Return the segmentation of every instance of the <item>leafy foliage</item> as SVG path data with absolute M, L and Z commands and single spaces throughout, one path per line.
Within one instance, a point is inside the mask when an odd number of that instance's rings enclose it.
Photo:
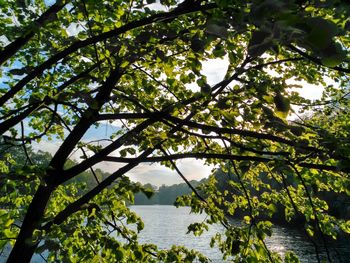
M 126 202 L 133 202 L 133 193 L 147 190 L 127 179 L 127 172 L 145 162 L 158 162 L 175 170 L 195 193 L 178 203 L 191 205 L 193 212 L 206 212 L 209 216 L 206 223 L 192 225 L 189 230 L 199 234 L 211 223 L 219 222 L 227 228 L 226 234 L 214 236 L 212 244 L 220 248 L 224 257 L 251 262 L 282 261 L 279 255 L 268 250 L 263 238 L 271 233 L 270 219 L 279 207 L 283 207 L 288 221 L 298 214 L 304 215 L 307 234 L 322 238 L 325 247 L 327 235 L 335 239 L 339 231 L 349 233 L 349 219 L 329 213 L 325 195 L 349 195 L 349 86 L 349 5 L 344 1 L 311 1 L 253 0 L 249 1 L 199 0 L 178 2 L 173 0 L 149 1 L 127 1 L 59 0 L 50 6 L 44 0 L 26 1 L 0 1 L 0 24 L 2 31 L 0 53 L 1 72 L 0 105 L 1 159 L 0 163 L 2 196 L 0 200 L 1 247 L 10 242 L 14 246 L 7 262 L 29 262 L 33 254 L 49 250 L 49 261 L 139 261 L 150 262 L 160 260 L 171 262 L 206 260 L 202 255 L 179 246 L 161 252 L 152 244 L 137 244 L 137 232 L 142 229 L 142 221 L 127 208 Z M 191 185 L 175 163 L 182 158 L 206 159 L 206 164 L 220 166 L 229 177 L 225 183 L 231 187 L 221 192 L 213 176 L 199 193 Z M 229 62 L 224 78 L 214 85 L 203 72 L 203 62 L 219 59 Z M 47 140 L 52 140 L 60 146 L 46 161 L 35 160 L 28 147 L 33 143 L 43 144 Z M 311 84 L 326 87 L 321 101 L 312 103 L 295 92 L 295 86 Z M 88 143 L 83 136 L 92 128 L 107 123 L 119 125 L 118 132 Z M 93 166 L 105 161 L 120 163 L 114 174 L 98 177 Z M 232 226 L 226 213 L 232 214 L 237 210 L 243 211 L 243 226 Z M 77 178 L 87 169 L 95 182 L 84 187 Z M 70 156 L 75 151 L 83 152 L 79 163 L 71 163 Z M 310 116 L 297 119 L 296 104 Z M 288 253 L 284 260 L 288 262 L 298 262 L 294 254 Z M 125 224 L 135 225 L 137 230 L 129 229 Z

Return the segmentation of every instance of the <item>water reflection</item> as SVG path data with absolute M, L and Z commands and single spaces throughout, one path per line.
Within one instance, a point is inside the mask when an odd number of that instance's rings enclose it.
M 283 257 L 288 250 L 292 250 L 299 256 L 300 262 L 303 262 L 307 263 L 312 262 L 317 262 L 317 256 L 315 246 L 311 241 L 307 239 L 305 234 L 301 230 L 282 227 L 274 227 L 272 237 L 267 239 L 266 242 L 269 248 L 273 251 L 277 252 Z M 343 240 L 336 243 L 328 242 L 327 245 L 332 262 L 350 262 L 350 244 L 349 240 Z M 320 260 L 323 260 L 327 262 L 327 254 L 324 245 L 320 241 L 317 243 L 317 247 L 319 254 Z
M 186 234 L 188 225 L 194 222 L 199 222 L 205 219 L 205 214 L 189 214 L 190 210 L 188 207 L 176 208 L 172 206 L 156 206 L 132 206 L 131 209 L 142 217 L 145 224 L 145 228 L 140 235 L 140 242 L 156 244 L 159 248 L 163 249 L 170 248 L 172 244 L 179 245 L 183 245 L 189 248 L 198 250 L 207 256 L 215 263 L 226 262 L 222 260 L 222 256 L 220 252 L 217 248 L 210 248 L 209 244 L 212 236 L 217 232 L 224 232 L 223 226 L 215 225 L 210 228 L 208 232 L 204 232 L 202 236 L 196 237 L 191 234 Z M 314 246 L 310 241 L 306 239 L 304 234 L 296 229 L 291 229 L 283 227 L 273 227 L 273 235 L 266 240 L 267 245 L 271 250 L 280 254 L 284 258 L 285 253 L 289 250 L 293 250 L 299 257 L 301 262 L 306 263 L 310 263 L 317 262 L 316 254 Z M 338 242 L 336 247 L 332 244 L 328 244 L 332 258 L 332 262 L 350 262 L 350 244 L 349 240 L 345 240 L 340 245 Z M 320 244 L 319 249 L 321 260 L 326 258 L 325 251 Z M 342 260 L 337 258 L 336 251 L 341 256 Z
M 218 231 L 224 231 L 223 227 L 216 225 L 212 227 L 209 231 L 203 233 L 201 237 L 196 237 L 192 234 L 186 234 L 188 225 L 195 222 L 200 222 L 205 220 L 206 215 L 202 214 L 189 214 L 190 210 L 188 207 L 176 208 L 173 206 L 161 206 L 156 205 L 152 206 L 133 206 L 130 208 L 142 218 L 145 225 L 144 230 L 140 233 L 139 240 L 142 243 L 154 243 L 161 249 L 167 249 L 174 245 L 183 245 L 190 249 L 194 249 L 210 257 L 213 262 L 225 262 L 220 258 L 222 257 L 220 251 L 216 248 L 210 248 L 209 244 L 212 236 Z

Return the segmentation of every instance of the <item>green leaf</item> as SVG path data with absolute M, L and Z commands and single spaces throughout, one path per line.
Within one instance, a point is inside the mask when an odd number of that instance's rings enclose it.
M 261 55 L 266 51 L 271 48 L 273 44 L 271 32 L 266 31 L 262 30 L 258 30 L 253 32 L 248 47 L 248 54 L 252 57 L 257 57 Z
M 120 262 L 122 262 L 125 256 L 124 248 L 123 250 L 120 246 L 119 248 L 115 249 L 114 253 L 116 257 L 116 261 L 117 260 Z
M 332 22 L 320 17 L 311 17 L 306 20 L 306 24 L 309 28 L 309 33 L 307 34 L 306 41 L 312 45 L 312 47 L 316 48 L 320 50 L 325 48 L 331 44 L 332 40 L 332 38 L 338 34 L 338 27 Z
M 321 60 L 322 64 L 328 67 L 333 67 L 337 66 L 344 61 L 345 61 L 346 57 L 346 52 L 344 51 L 339 43 L 331 43 L 328 47 L 323 50 L 322 49 L 321 57 L 322 55 Z
M 295 253 L 291 251 L 287 251 L 285 254 L 284 262 L 285 261 L 287 263 L 298 263 L 300 262 L 298 257 L 294 254 Z
M 213 53 L 214 57 L 222 57 L 226 55 L 226 52 L 223 46 L 221 45 L 216 45 L 214 49 L 213 48 Z
M 290 102 L 288 98 L 286 98 L 279 93 L 277 93 L 274 98 L 274 102 L 277 110 L 278 111 L 285 113 L 288 113 L 290 109 Z
M 146 196 L 146 197 L 150 199 L 154 194 L 154 191 L 152 189 L 148 188 L 144 188 L 142 191 Z
M 227 38 L 228 34 L 227 28 L 224 25 L 220 25 L 218 24 L 213 21 L 209 21 L 206 28 L 206 33 L 219 37 L 225 39 Z
M 190 46 L 193 51 L 196 52 L 200 52 L 204 50 L 205 45 L 205 41 L 198 38 L 199 37 L 195 37 L 193 38 L 192 38 Z

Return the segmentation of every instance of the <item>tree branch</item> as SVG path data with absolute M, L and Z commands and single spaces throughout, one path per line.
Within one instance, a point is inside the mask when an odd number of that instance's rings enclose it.
M 168 161 L 172 160 L 193 158 L 198 159 L 217 159 L 228 160 L 245 161 L 249 161 L 265 163 L 272 161 L 281 160 L 278 158 L 272 158 L 253 156 L 234 155 L 230 154 L 211 153 L 203 152 L 205 153 L 197 152 L 191 152 L 187 153 L 172 154 L 167 156 L 155 156 L 144 158 L 139 162 L 157 162 Z M 310 163 L 301 162 L 301 163 L 296 164 L 301 167 L 329 171 L 350 173 L 350 168 L 340 168 L 335 166 L 325 165 Z M 134 161 L 136 158 L 120 157 L 111 156 L 107 156 L 101 159 L 105 160 L 104 161 L 124 163 L 128 163 Z
M 86 110 L 78 123 L 64 141 L 53 157 L 49 165 L 53 168 L 61 170 L 66 160 L 69 155 L 81 138 L 89 128 L 95 121 L 95 119 L 98 115 L 99 110 L 108 99 L 111 91 L 122 75 L 122 72 L 118 67 L 110 72 L 110 75 L 104 84 L 100 87 L 99 91 L 94 100 L 95 102 L 92 108 L 91 106 Z
M 273 141 L 285 144 L 292 146 L 294 146 L 297 144 L 295 142 L 290 140 L 279 137 L 274 135 L 245 130 L 238 129 L 234 128 L 225 128 L 207 125 L 206 124 L 202 124 L 192 121 L 184 121 L 184 125 L 189 127 L 191 128 L 195 128 L 204 130 L 214 132 L 218 134 L 229 134 L 238 135 L 256 138 L 257 139 L 264 139 Z M 170 121 L 177 123 L 182 122 L 182 120 L 176 117 L 170 116 L 172 115 L 167 115 L 165 118 Z M 315 150 L 319 151 L 319 150 L 312 147 L 305 147 L 309 150 Z
M 76 212 L 80 210 L 82 205 L 86 204 L 98 194 L 103 190 L 110 185 L 116 180 L 135 167 L 139 164 L 142 159 L 146 157 L 154 151 L 154 149 L 147 149 L 137 158 L 136 158 L 131 162 L 119 169 L 104 180 L 98 185 L 87 193 L 74 202 L 70 204 L 63 210 L 56 215 L 54 219 L 45 224 L 41 229 L 48 232 L 53 224 L 59 225 L 65 221 L 69 216 Z
M 69 1 L 59 0 L 54 4 L 47 10 L 36 20 L 34 21 L 30 27 L 29 31 L 24 34 L 5 47 L 0 53 L 0 66 L 12 56 L 21 48 L 34 36 L 36 31 L 45 25 L 47 22 L 56 20 L 56 15 L 68 2 Z
M 169 160 L 174 168 L 175 170 L 179 175 L 185 182 L 188 186 L 199 199 L 205 203 L 207 203 L 207 202 L 198 192 L 187 179 L 182 173 L 179 169 L 176 164 L 173 160 Z M 164 154 L 165 156 L 169 156 L 169 155 L 161 146 L 160 149 Z
M 230 138 L 228 138 L 220 134 L 215 136 L 216 135 L 211 135 L 201 134 L 194 132 L 189 131 L 183 128 L 179 128 L 179 132 L 180 131 L 184 133 L 198 138 L 214 140 L 224 140 L 228 142 L 235 147 L 241 149 L 239 150 L 251 152 L 261 155 L 273 155 L 290 156 L 290 153 L 288 152 L 281 151 L 275 152 L 258 150 L 253 148 L 247 147 L 242 144 L 238 143 Z M 171 127 L 176 127 L 176 125 L 174 125 L 168 122 L 163 120 L 163 122 Z
M 296 47 L 290 44 L 286 46 L 287 47 L 301 55 L 311 61 L 318 65 L 326 67 L 326 66 L 323 65 L 320 59 L 313 57 L 309 55 L 305 52 L 304 52 Z M 328 67 L 328 68 L 339 71 L 340 72 L 346 73 L 350 73 L 350 68 L 344 68 L 337 66 L 333 67 Z
M 8 130 L 10 128 L 14 126 L 23 120 L 27 117 L 34 111 L 42 106 L 46 104 L 47 105 L 53 100 L 47 96 L 42 100 L 42 101 L 31 104 L 33 105 L 28 105 L 27 109 L 15 116 L 0 123 L 0 134 L 2 134 Z M 86 70 L 82 72 L 63 83 L 58 87 L 55 90 L 56 94 L 54 95 L 60 94 L 65 88 L 74 83 L 85 77 L 100 64 L 98 62 L 90 67 Z
M 159 115 L 159 113 L 108 113 L 104 114 L 100 114 L 97 118 L 98 121 L 106 120 L 110 120 L 127 119 L 144 119 L 154 117 L 155 115 Z
M 0 107 L 2 106 L 11 98 L 25 86 L 30 81 L 41 74 L 44 70 L 49 69 L 52 65 L 56 63 L 60 60 L 66 57 L 79 49 L 98 42 L 117 36 L 133 29 L 145 26 L 153 23 L 158 22 L 169 19 L 172 20 L 179 16 L 195 12 L 200 11 L 216 8 L 218 6 L 213 3 L 201 6 L 195 6 L 190 9 L 186 10 L 175 10 L 167 12 L 158 13 L 149 17 L 134 21 L 120 27 L 107 32 L 102 33 L 99 35 L 94 36 L 85 40 L 74 42 L 72 45 L 56 54 L 37 67 L 26 76 L 22 79 L 6 93 L 0 98 Z

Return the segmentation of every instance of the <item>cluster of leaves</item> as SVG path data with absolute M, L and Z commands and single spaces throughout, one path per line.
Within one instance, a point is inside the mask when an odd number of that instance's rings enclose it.
M 209 223 L 220 222 L 228 228 L 225 238 L 218 236 L 214 239 L 226 258 L 234 254 L 236 260 L 245 258 L 262 262 L 279 260 L 279 256 L 268 251 L 262 237 L 270 232 L 270 223 L 258 220 L 274 214 L 276 203 L 285 207 L 287 221 L 298 213 L 304 214 L 309 235 L 315 231 L 334 237 L 337 227 L 348 233 L 348 222 L 327 213 L 327 206 L 318 192 L 332 191 L 338 194 L 349 194 L 349 136 L 347 108 L 348 102 L 349 47 L 349 7 L 345 1 L 253 0 L 249 1 L 207 0 L 182 1 L 166 0 L 160 2 L 136 0 L 130 1 L 59 0 L 50 6 L 44 0 L 26 1 L 0 1 L 0 26 L 4 29 L 1 37 L 0 70 L 0 120 L 1 146 L 7 149 L 0 163 L 3 196 L 1 218 L 3 235 L 14 244 L 8 262 L 29 261 L 35 251 L 49 250 L 49 260 L 96 260 L 175 261 L 199 259 L 205 261 L 201 255 L 180 247 L 160 252 L 153 246 L 137 244 L 136 233 L 118 223 L 123 218 L 141 229 L 142 222 L 126 208 L 125 201 L 133 201 L 133 192 L 143 190 L 125 179 L 127 172 L 144 162 L 158 162 L 175 170 L 196 194 L 189 202 L 195 212 L 205 211 L 210 216 Z M 213 182 L 203 188 L 204 196 L 197 192 L 176 165 L 176 159 L 201 157 L 208 164 L 224 167 L 230 162 L 226 172 L 236 176 L 238 180 L 226 181 L 232 189 L 220 191 Z M 311 105 L 294 91 L 295 85 L 290 81 L 326 86 L 326 78 L 334 82 L 334 88 L 328 87 L 318 106 Z M 43 140 L 55 140 L 60 147 L 46 164 L 33 162 L 28 151 L 29 144 Z M 215 58 L 229 63 L 223 79 L 214 85 L 203 72 L 203 62 Z M 115 134 L 100 137 L 98 141 L 86 142 L 84 135 L 92 128 L 109 122 L 119 127 Z M 294 112 L 293 105 L 299 105 L 304 110 L 321 109 L 330 114 L 327 119 L 313 110 L 312 117 L 288 122 Z M 120 163 L 114 173 L 98 178 L 93 166 L 104 161 Z M 226 212 L 233 214 L 236 209 L 249 212 L 245 215 L 246 227 L 239 228 L 230 226 Z M 96 183 L 88 188 L 69 184 L 88 168 Z M 10 149 L 19 145 L 23 148 L 22 161 L 27 162 L 18 169 L 11 169 L 19 160 Z M 70 156 L 76 149 L 84 153 L 79 163 L 69 163 Z M 123 243 L 110 236 L 111 227 L 127 240 Z M 200 235 L 202 225 L 193 225 L 190 230 Z M 294 261 L 294 255 L 288 254 L 287 260 Z M 335 112 L 332 107 L 341 108 Z

